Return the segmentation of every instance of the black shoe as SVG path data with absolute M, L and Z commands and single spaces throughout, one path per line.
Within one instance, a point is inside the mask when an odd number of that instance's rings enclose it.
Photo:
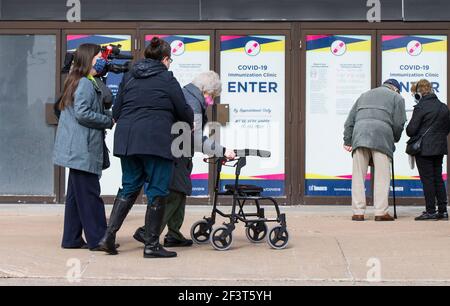
M 99 246 L 95 247 L 97 248 L 89 249 L 89 250 L 93 252 L 100 252 L 105 250 Z M 120 248 L 120 244 L 115 244 L 115 249 L 119 249 Z M 87 244 L 85 249 L 88 249 Z
M 449 212 L 446 212 L 442 213 L 438 213 L 437 218 L 438 220 L 447 221 L 449 220 L 448 213 Z
M 165 249 L 158 243 L 157 246 L 146 246 L 144 252 L 144 258 L 173 258 L 177 257 L 177 253 L 175 252 L 169 251 Z
M 145 244 L 145 227 L 141 227 L 136 230 L 134 235 L 133 236 L 134 239 L 139 242 L 143 244 Z
M 96 250 L 106 252 L 111 255 L 117 255 L 118 253 L 115 242 L 116 238 L 116 234 L 120 229 L 124 221 L 135 202 L 139 193 L 138 191 L 129 198 L 124 198 L 116 197 L 114 204 L 109 220 L 107 229 L 105 235 L 100 242 Z
M 72 249 L 74 250 L 77 249 L 88 249 L 88 245 L 86 243 L 82 243 L 80 246 L 68 247 L 64 247 L 64 246 L 61 248 L 66 249 L 70 249 L 68 250 Z
M 424 212 L 422 215 L 416 218 L 415 217 L 415 221 L 434 221 L 438 220 L 438 215 L 437 213 L 433 213 L 431 214 L 427 212 Z
M 160 230 L 162 225 L 163 220 L 166 201 L 166 198 L 156 197 L 152 205 L 147 207 L 147 210 L 145 218 L 145 239 L 144 258 L 172 258 L 177 256 L 177 253 L 165 250 L 161 245 L 159 241 Z
M 193 245 L 193 241 L 188 239 L 184 239 L 180 240 L 176 238 L 170 236 L 166 236 L 164 240 L 164 247 L 172 248 L 175 247 L 190 247 Z

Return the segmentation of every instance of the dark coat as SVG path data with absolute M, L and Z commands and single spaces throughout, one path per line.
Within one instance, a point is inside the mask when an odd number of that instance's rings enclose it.
M 179 192 L 189 196 L 192 194 L 192 182 L 190 177 L 192 172 L 193 166 L 192 158 L 188 157 L 183 157 L 174 159 L 174 164 L 171 184 L 170 185 L 170 190 Z
M 173 123 L 180 121 L 188 123 L 193 128 L 193 111 L 186 102 L 180 85 L 174 77 L 161 62 L 149 59 L 145 59 L 137 62 L 125 76 L 120 86 L 118 95 L 113 107 L 113 116 L 117 123 L 114 141 L 114 156 L 151 155 L 172 160 L 171 146 L 173 138 L 171 131 Z
M 192 134 L 192 149 L 191 156 L 193 156 L 195 152 L 200 152 L 210 156 L 212 156 L 216 153 L 221 156 L 224 154 L 225 148 L 215 143 L 213 139 L 209 138 L 202 133 L 208 122 L 207 109 L 204 97 L 201 91 L 194 84 L 188 84 L 182 89 L 186 100 L 193 110 L 194 114 L 195 128 Z M 192 158 L 188 157 L 182 157 L 175 160 L 174 170 L 170 189 L 188 195 L 192 195 L 192 183 L 190 178 L 193 167 Z
M 433 125 L 427 134 L 423 138 L 422 143 L 421 156 L 431 156 L 444 155 L 448 154 L 447 137 L 450 131 L 450 113 L 447 105 L 441 103 L 435 94 L 431 94 L 422 98 L 414 108 L 413 115 L 407 127 L 406 132 L 409 137 L 416 138 L 424 134 L 431 125 Z M 439 111 L 439 115 L 435 118 Z

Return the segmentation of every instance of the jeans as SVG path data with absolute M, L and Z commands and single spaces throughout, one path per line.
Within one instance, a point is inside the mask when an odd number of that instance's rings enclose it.
M 149 206 L 151 205 L 156 197 L 165 197 L 169 195 L 169 185 L 171 181 L 173 166 L 173 161 L 159 157 L 150 155 L 136 155 L 134 156 L 126 156 L 120 157 L 122 168 L 122 189 L 119 191 L 118 196 L 124 198 L 128 198 L 142 189 L 144 183 L 148 183 L 148 188 L 145 189 L 145 193 L 147 197 Z

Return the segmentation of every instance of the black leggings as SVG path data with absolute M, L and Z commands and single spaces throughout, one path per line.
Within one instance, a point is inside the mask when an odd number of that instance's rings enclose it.
M 444 180 L 443 182 L 442 174 L 443 154 L 438 156 L 416 156 L 416 161 L 420 176 L 421 181 L 423 185 L 424 192 L 426 204 L 426 211 L 431 214 L 436 212 L 436 199 L 438 207 L 440 213 L 447 212 L 447 195 Z

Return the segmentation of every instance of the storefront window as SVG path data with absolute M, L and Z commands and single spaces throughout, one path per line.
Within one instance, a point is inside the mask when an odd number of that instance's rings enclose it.
M 426 79 L 431 82 L 435 93 L 442 102 L 447 103 L 447 36 L 439 35 L 382 35 L 382 80 L 393 78 L 399 80 L 401 87 L 401 93 L 405 100 L 408 122 L 411 118 L 415 103 L 414 99 L 411 95 L 411 88 L 413 84 L 421 79 Z M 411 169 L 409 158 L 405 153 L 406 143 L 409 139 L 405 132 L 400 141 L 396 146 L 395 161 L 396 178 L 396 195 L 406 197 L 423 197 L 423 188 L 419 177 L 417 168 Z M 447 180 L 447 163 L 445 158 L 444 160 L 443 171 L 445 180 Z
M 45 104 L 55 102 L 56 40 L 55 35 L 0 35 L 0 191 L 0 195 L 27 195 L 50 196 L 54 195 L 54 169 L 52 158 L 54 139 L 54 127 L 46 125 Z
M 230 115 L 230 123 L 222 129 L 221 136 L 222 143 L 228 148 L 269 150 L 271 154 L 271 158 L 248 157 L 247 164 L 241 174 L 241 180 L 243 184 L 253 184 L 264 188 L 264 194 L 268 196 L 285 196 L 285 75 L 286 37 L 277 35 L 235 36 L 221 35 L 220 56 L 221 77 L 223 84 L 221 103 L 229 105 Z M 234 183 L 234 168 L 225 168 L 222 174 L 223 184 Z
M 89 34 L 85 35 L 67 35 L 67 50 L 71 52 L 75 51 L 78 46 L 85 43 L 92 43 L 104 46 L 112 45 L 121 46 L 121 55 L 127 56 L 131 56 L 132 52 L 131 47 L 132 43 L 131 35 L 96 35 Z M 105 171 L 104 171 L 100 182 L 101 184 L 101 190 L 103 195 L 115 195 L 120 187 L 121 183 L 120 179 L 122 175 L 120 161 L 120 159 L 113 157 L 114 128 L 112 131 L 108 130 L 106 137 L 106 142 L 110 152 L 111 167 Z M 112 91 L 113 95 L 117 94 L 119 86 L 124 74 L 108 73 L 107 78 L 107 85 Z M 128 60 L 120 59 L 115 59 L 113 63 L 120 64 L 124 64 Z M 68 171 L 67 169 L 66 178 L 66 182 L 68 178 Z
M 351 154 L 343 150 L 343 139 L 344 123 L 351 108 L 361 94 L 371 88 L 371 36 L 365 35 L 307 35 L 306 71 L 306 178 L 305 195 L 310 196 L 351 196 L 352 159 Z M 367 189 L 370 190 L 370 183 L 367 179 Z
M 150 43 L 151 39 L 156 36 L 168 42 L 171 46 L 173 63 L 171 64 L 170 69 L 182 87 L 192 82 L 195 77 L 202 72 L 210 71 L 210 36 L 206 35 L 168 35 L 150 34 L 145 36 L 146 46 Z M 204 156 L 202 153 L 196 152 L 193 159 L 193 170 L 191 176 L 193 190 L 192 191 L 192 196 L 208 196 L 209 165 L 203 161 Z

